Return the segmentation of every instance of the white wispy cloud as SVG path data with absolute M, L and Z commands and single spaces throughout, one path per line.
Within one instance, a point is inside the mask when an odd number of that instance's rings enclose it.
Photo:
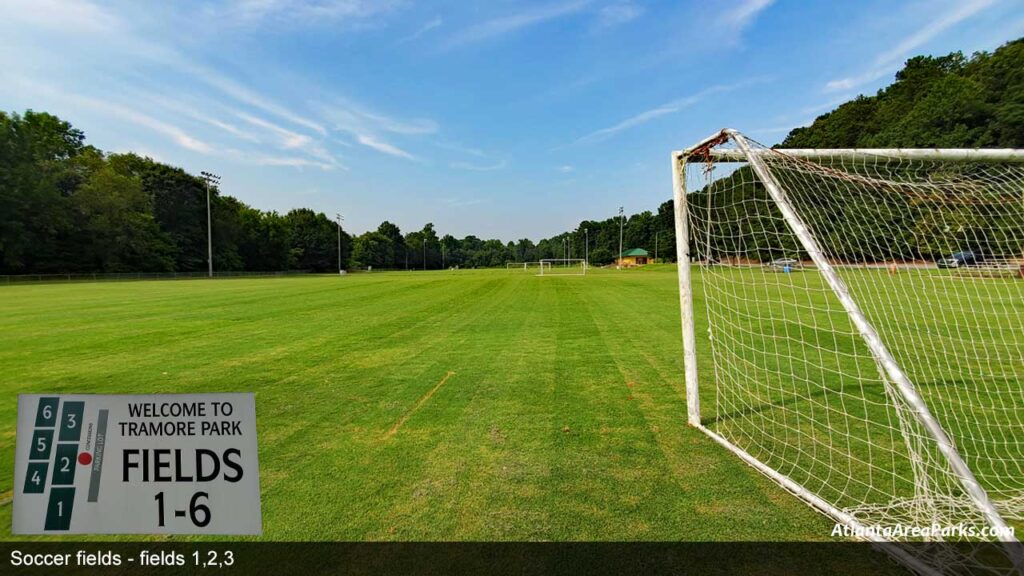
M 566 174 L 570 173 L 574 171 L 574 167 L 571 165 L 563 165 L 558 168 L 559 173 L 560 172 Z
M 731 91 L 750 84 L 764 81 L 764 79 L 754 79 L 749 81 L 728 85 L 716 85 L 689 96 L 677 99 L 657 107 L 640 112 L 616 124 L 594 131 L 575 140 L 573 144 L 587 143 L 601 141 L 628 129 L 644 124 L 660 117 L 678 112 L 699 102 L 710 95 Z
M 234 111 L 235 115 L 246 122 L 271 132 L 277 135 L 279 139 L 281 147 L 288 149 L 299 148 L 307 145 L 312 142 L 312 137 L 289 130 L 266 120 L 241 111 Z
M 174 143 L 183 148 L 199 153 L 208 154 L 212 151 L 212 147 L 207 143 L 191 135 L 181 128 L 177 126 L 126 106 L 113 103 L 103 100 L 81 96 L 71 96 L 82 105 L 138 126 L 146 128 L 170 138 Z
M 457 152 L 477 157 L 485 157 L 486 155 L 484 151 L 480 149 L 463 145 L 458 143 L 445 141 L 434 141 L 433 144 L 440 148 Z
M 170 112 L 196 120 L 223 131 L 245 141 L 252 143 L 259 143 L 260 139 L 252 133 L 241 128 L 234 124 L 198 110 L 195 105 L 186 102 L 184 98 L 179 95 L 179 100 L 169 98 L 150 92 L 139 90 L 128 90 L 135 100 L 140 102 L 144 101 L 163 108 Z
M 624 2 L 617 2 L 601 7 L 597 12 L 597 21 L 595 25 L 595 29 L 602 30 L 622 25 L 634 20 L 644 14 L 645 10 L 644 8 L 630 1 Z
M 351 135 L 357 143 L 388 155 L 418 161 L 418 157 L 398 146 L 387 141 L 381 134 L 386 133 L 401 136 L 419 136 L 432 134 L 438 131 L 439 127 L 433 120 L 427 119 L 402 120 L 371 110 L 350 100 L 339 100 L 332 105 L 321 105 L 320 109 L 332 129 Z
M 518 13 L 487 20 L 464 29 L 449 37 L 442 45 L 442 49 L 452 49 L 500 37 L 528 27 L 580 12 L 589 5 L 589 0 L 576 0 L 548 6 L 534 7 Z
M 5 81 L 31 93 L 41 95 L 51 100 L 68 103 L 78 107 L 90 109 L 105 116 L 144 128 L 169 138 L 171 142 L 185 149 L 209 155 L 214 149 L 209 144 L 193 136 L 180 127 L 137 110 L 126 105 L 116 103 L 108 99 L 101 99 L 79 94 L 75 94 L 48 84 L 38 82 L 28 78 L 13 76 L 8 76 Z
M 84 0 L 0 0 L 0 36 L 18 34 L 28 39 L 38 38 L 44 63 L 52 58 L 47 54 L 55 36 L 67 41 L 59 56 L 69 64 L 90 65 L 100 58 L 115 57 L 119 60 L 118 73 L 100 74 L 104 97 L 95 97 L 99 92 L 69 83 L 57 89 L 43 81 L 19 87 L 20 93 L 55 102 L 63 102 L 67 107 L 93 111 L 117 123 L 141 127 L 164 137 L 180 148 L 206 155 L 262 166 L 284 166 L 346 169 L 325 145 L 327 131 L 322 123 L 230 78 L 230 74 L 210 68 L 185 55 L 173 44 L 135 20 L 124 20 L 112 5 Z M 162 69 L 181 76 L 191 88 L 203 88 L 190 95 L 150 80 L 148 71 Z M 36 71 L 26 64 L 24 81 L 32 82 Z M 266 145 L 288 151 L 298 155 L 276 153 Z M 232 141 L 243 144 L 240 149 L 231 147 Z M 420 125 L 407 128 L 425 130 Z
M 400 120 L 363 110 L 353 110 L 354 113 L 371 122 L 381 129 L 388 132 L 405 135 L 419 135 L 432 134 L 437 132 L 439 128 L 435 121 L 428 119 L 417 119 L 406 121 Z
M 254 143 L 258 143 L 259 139 L 250 133 L 237 127 L 236 125 L 213 118 L 189 109 L 188 114 L 195 119 L 206 123 L 214 127 L 229 133 L 238 138 Z
M 955 0 L 950 6 L 949 10 L 940 14 L 924 26 L 905 37 L 894 46 L 876 56 L 871 67 L 863 72 L 829 81 L 824 88 L 826 92 L 849 90 L 877 80 L 895 71 L 912 52 L 950 28 L 962 22 L 995 3 L 996 0 Z
M 466 199 L 462 198 L 450 197 L 443 200 L 448 206 L 453 208 L 473 206 L 488 203 L 489 199 L 481 197 Z
M 258 165 L 265 166 L 282 166 L 299 168 L 310 167 L 318 168 L 325 171 L 329 171 L 338 168 L 348 171 L 348 168 L 338 163 L 333 163 L 321 162 L 300 157 L 277 156 L 261 154 L 248 155 L 249 160 Z
M 418 39 L 428 32 L 442 26 L 444 20 L 439 16 L 430 20 L 421 26 L 413 33 L 400 39 L 399 42 L 402 43 L 410 42 Z
M 450 164 L 450 167 L 454 169 L 472 171 L 490 171 L 499 170 L 507 166 L 507 161 L 501 159 L 501 161 L 491 164 L 482 165 L 465 162 L 454 162 Z
M 338 98 L 333 105 L 323 105 L 319 107 L 322 114 L 335 129 L 350 132 L 380 131 L 403 135 L 423 135 L 436 133 L 440 127 L 434 120 L 425 119 L 401 120 L 369 109 L 352 101 Z
M 270 100 L 242 85 L 214 71 L 201 66 L 193 65 L 183 65 L 184 69 L 192 75 L 238 101 L 262 110 L 294 124 L 314 131 L 321 135 L 326 135 L 326 130 L 323 125 Z
M 0 0 L 0 14 L 4 14 L 0 20 L 0 24 L 30 26 L 36 29 L 67 32 L 77 34 L 107 35 L 121 32 L 124 27 L 123 22 L 114 14 L 107 9 L 84 0 Z
M 205 99 L 190 102 L 188 96 L 178 94 L 174 99 L 150 92 L 130 88 L 128 92 L 136 102 L 147 102 L 173 114 L 201 122 L 251 144 L 275 143 L 278 148 L 304 153 L 311 157 L 305 164 L 297 158 L 279 156 L 256 152 L 238 152 L 227 156 L 259 165 L 307 166 L 341 166 L 334 154 L 327 150 L 322 141 L 287 128 L 255 114 L 236 109 L 230 106 Z M 259 136 L 231 122 L 212 116 L 213 112 L 201 112 L 199 108 L 206 110 L 219 110 L 241 120 L 248 125 L 261 129 L 263 133 Z
M 242 111 L 231 110 L 237 117 L 254 126 L 260 127 L 276 136 L 279 147 L 283 149 L 300 151 L 320 161 L 309 165 L 325 164 L 330 165 L 338 165 L 338 160 L 319 140 L 315 140 L 311 137 L 285 128 L 267 120 Z M 297 165 L 295 164 L 279 164 L 283 165 Z
M 400 0 L 230 0 L 211 10 L 214 15 L 223 20 L 244 25 L 264 24 L 315 25 L 331 25 L 336 26 L 340 23 L 357 23 L 390 12 L 406 4 Z
M 355 134 L 356 140 L 361 144 L 370 148 L 389 155 L 415 161 L 418 160 L 414 155 L 396 146 L 383 141 L 379 140 L 374 136 L 367 134 Z
M 248 105 L 323 135 L 327 133 L 321 124 L 275 102 L 231 79 L 227 75 L 197 63 L 183 55 L 171 43 L 159 41 L 158 36 L 137 28 L 101 4 L 82 0 L 0 0 L 0 36 L 6 27 L 16 26 L 34 33 L 52 32 L 65 34 L 69 41 L 86 41 L 86 47 L 116 52 L 118 58 L 123 58 L 126 68 L 132 66 L 169 68 L 189 75 L 237 101 Z M 303 4 L 286 0 L 253 0 L 234 3 L 255 10 L 260 6 L 267 10 L 286 9 L 293 4 Z M 102 36 L 102 42 L 91 41 L 91 36 Z
M 166 119 L 158 118 L 148 111 L 143 112 L 131 106 L 113 101 L 109 97 L 99 98 L 74 93 L 25 78 L 10 78 L 11 82 L 22 88 L 56 101 L 70 104 L 82 109 L 89 109 L 112 120 L 140 127 L 165 137 L 172 143 L 184 149 L 212 157 L 225 158 L 256 166 L 314 167 L 326 171 L 339 168 L 344 170 L 348 169 L 327 152 L 319 150 L 314 142 L 306 145 L 302 152 L 310 154 L 313 158 L 268 154 L 258 150 L 244 150 L 212 144 L 194 135 L 181 126 Z M 170 160 L 146 151 L 143 146 L 139 146 L 134 152 L 165 162 Z M 230 125 L 200 114 L 198 120 L 229 126 Z M 172 106 L 171 110 L 188 109 L 181 106 Z M 158 99 L 154 102 L 159 106 L 165 103 Z M 120 146 L 122 152 L 129 151 Z
M 838 106 L 853 99 L 857 94 L 851 92 L 840 95 L 821 103 L 804 106 L 794 112 L 785 114 L 775 117 L 774 124 L 767 127 L 749 129 L 750 134 L 768 136 L 782 133 L 787 133 L 795 128 L 809 126 L 821 113 L 832 110 Z
M 729 2 L 730 8 L 724 12 L 719 17 L 719 22 L 726 27 L 736 30 L 742 30 L 752 23 L 757 17 L 762 12 L 774 3 L 775 0 L 740 0 L 736 2 Z

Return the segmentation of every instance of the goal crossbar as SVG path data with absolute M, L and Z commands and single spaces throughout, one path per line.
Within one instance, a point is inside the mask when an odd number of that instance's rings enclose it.
M 775 177 L 774 170 L 796 169 L 787 166 L 770 168 L 767 163 L 829 162 L 846 162 L 925 161 L 935 163 L 1024 163 L 1024 149 L 773 149 L 755 146 L 740 132 L 726 128 L 686 149 L 671 153 L 678 262 L 687 263 L 697 254 L 691 250 L 691 239 L 712 243 L 711 222 L 701 222 L 707 229 L 691 229 L 691 215 L 687 197 L 687 164 L 704 165 L 708 181 L 706 218 L 711 218 L 710 168 L 715 163 L 743 163 L 766 195 L 763 201 L 770 203 L 787 230 L 778 233 L 792 236 L 811 261 L 872 357 L 878 370 L 899 397 L 898 403 L 938 451 L 964 494 L 1002 541 L 1008 543 L 1007 556 L 1017 567 L 1022 567 L 1019 544 L 986 491 L 902 368 L 833 266 L 833 261 L 819 244 L 814 232 L 790 199 L 790 190 Z M 745 461 L 815 508 L 850 528 L 867 528 L 863 521 L 751 453 L 738 443 L 704 425 L 701 419 L 690 266 L 680 265 L 678 270 L 686 389 L 689 423 L 738 455 Z M 898 549 L 886 549 L 901 561 L 919 572 L 937 572 L 931 565 Z M 849 180 L 859 185 L 885 181 L 865 178 L 854 172 Z M 704 253 L 705 265 L 713 263 L 710 253 Z M 927 473 L 920 470 L 925 464 L 918 464 L 913 474 Z M 822 169 L 830 177 L 838 170 Z M 733 226 L 751 225 L 739 219 Z M 799 191 L 814 195 L 813 189 Z M 906 443 L 922 440 L 917 436 Z M 755 441 L 754 448 L 765 449 Z M 898 414 L 902 427 L 904 415 Z
M 851 160 L 872 157 L 897 157 L 921 160 L 957 161 L 976 162 L 1003 162 L 1024 163 L 1024 150 L 1016 149 L 914 149 L 904 148 L 882 149 L 793 149 L 780 148 L 772 150 L 794 157 L 809 159 L 844 159 Z M 678 157 L 685 156 L 690 163 L 709 159 L 716 162 L 746 162 L 746 155 L 738 150 L 721 150 L 712 152 L 707 156 L 697 156 L 686 151 L 679 151 L 674 154 Z
M 555 275 L 586 275 L 588 265 L 584 259 L 564 258 L 550 258 L 539 260 L 539 271 L 538 276 Z
M 717 149 L 713 147 L 727 140 L 738 132 L 732 129 L 723 129 L 692 146 L 672 153 L 673 158 L 683 159 L 687 162 L 747 162 L 748 156 L 777 152 L 793 157 L 814 160 L 822 159 L 859 160 L 867 158 L 899 158 L 917 160 L 943 161 L 1024 163 L 1024 149 L 1002 148 L 844 148 L 815 149 L 795 148 L 777 148 L 745 151 L 738 149 Z

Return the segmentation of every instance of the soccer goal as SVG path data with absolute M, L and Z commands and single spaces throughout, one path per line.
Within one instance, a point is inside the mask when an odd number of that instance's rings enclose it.
M 1008 526 L 1024 527 L 1024 279 L 1011 275 L 968 276 L 942 265 L 967 252 L 1011 270 L 1024 264 L 1024 150 L 813 149 L 781 150 L 767 148 L 732 130 L 725 130 L 672 157 L 677 247 L 679 270 L 688 421 L 780 485 L 845 527 L 844 533 L 879 542 L 922 540 L 925 546 L 883 546 L 900 561 L 921 573 L 1012 572 L 1021 549 Z M 948 541 L 1002 541 L 1000 558 L 981 558 Z M 707 334 L 694 334 L 694 313 L 700 315 Z M 697 374 L 697 356 L 707 357 L 710 370 Z M 699 294 L 692 292 L 693 278 L 699 278 Z
M 587 269 L 587 265 L 585 259 L 542 259 L 539 263 L 539 269 L 538 276 L 575 275 L 579 276 L 586 275 Z

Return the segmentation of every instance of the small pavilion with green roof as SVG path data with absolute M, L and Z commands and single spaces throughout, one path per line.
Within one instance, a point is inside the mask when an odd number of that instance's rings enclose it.
M 641 266 L 650 263 L 651 260 L 647 251 L 640 248 L 635 248 L 623 251 L 618 262 L 618 266 L 625 267 Z

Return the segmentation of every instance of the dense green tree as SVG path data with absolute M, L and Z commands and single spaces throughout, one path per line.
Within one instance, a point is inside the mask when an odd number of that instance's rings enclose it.
M 289 233 L 289 267 L 293 269 L 324 272 L 338 269 L 338 258 L 337 223 L 333 222 L 324 214 L 305 208 L 291 210 L 284 217 Z M 342 252 L 343 264 L 346 255 Z
M 70 207 L 65 200 L 81 183 L 86 173 L 71 161 L 86 149 L 83 133 L 55 116 L 29 110 L 24 115 L 0 113 L 0 272 L 58 271 L 73 262 L 60 250 L 60 238 L 68 235 L 73 224 Z
M 353 238 L 352 260 L 355 266 L 382 269 L 388 268 L 394 260 L 393 247 L 392 241 L 385 235 L 375 230 Z
M 464 259 L 464 255 L 461 249 L 460 242 L 450 234 L 446 234 L 439 240 L 442 253 L 442 266 L 450 268 L 457 266 L 462 266 Z
M 289 258 L 289 231 L 285 219 L 275 212 L 264 212 L 248 207 L 243 207 L 239 213 L 240 234 L 238 250 L 247 270 L 260 271 L 288 270 Z
M 151 198 L 143 192 L 140 178 L 116 172 L 115 163 L 104 163 L 99 159 L 100 164 L 69 199 L 75 224 L 73 236 L 74 245 L 78 247 L 75 264 L 67 266 L 67 270 L 107 272 L 128 272 L 135 271 L 158 272 L 172 271 L 174 264 L 172 246 L 160 230 L 152 215 Z
M 405 240 L 398 226 L 388 221 L 383 221 L 376 231 L 388 239 L 389 246 L 388 259 L 381 267 L 386 268 L 396 269 L 404 267 L 406 247 L 405 246 Z

